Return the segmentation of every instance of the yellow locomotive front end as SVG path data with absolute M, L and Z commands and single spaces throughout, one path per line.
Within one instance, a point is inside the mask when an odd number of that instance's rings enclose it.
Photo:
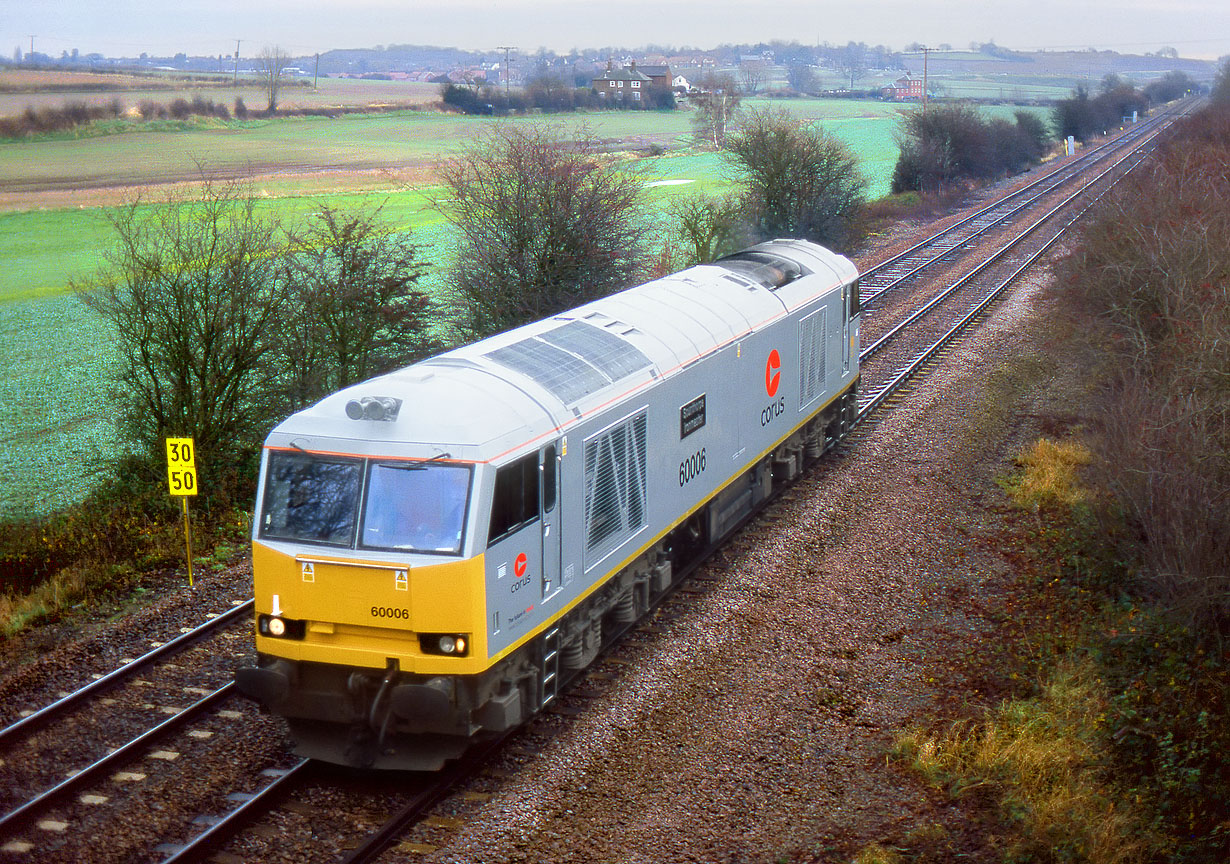
M 335 394 L 284 421 L 266 440 L 253 532 L 256 663 L 235 672 L 239 690 L 287 720 L 298 754 L 323 761 L 377 768 L 434 770 L 462 753 L 480 732 L 500 732 L 522 721 L 528 709 L 516 652 L 490 650 L 485 563 L 493 480 L 488 455 L 507 449 L 506 439 L 522 440 L 526 421 L 548 422 L 506 387 L 470 370 L 411 368 Z M 503 423 L 474 423 L 476 404 L 507 418 Z

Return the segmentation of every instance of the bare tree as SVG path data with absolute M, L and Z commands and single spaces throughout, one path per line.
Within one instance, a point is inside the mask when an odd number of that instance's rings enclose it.
M 673 200 L 668 208 L 674 231 L 676 264 L 681 267 L 708 263 L 724 255 L 736 251 L 750 239 L 743 221 L 740 202 L 733 197 L 721 199 L 702 196 L 683 196 Z
M 728 129 L 741 101 L 738 86 L 729 74 L 711 75 L 704 76 L 696 85 L 697 91 L 689 97 L 694 110 L 692 119 L 693 135 L 700 140 L 720 150 L 725 144 Z
M 383 222 L 380 209 L 343 212 L 324 204 L 303 227 L 289 233 L 285 260 L 288 316 L 275 335 L 277 349 L 270 359 L 271 380 L 279 381 L 287 400 L 287 413 L 350 384 L 405 366 L 444 347 L 434 334 L 437 310 L 427 293 L 417 287 L 428 269 L 408 235 Z
M 739 80 L 744 94 L 755 95 L 764 83 L 767 77 L 767 67 L 763 61 L 756 60 L 741 62 L 739 69 Z
M 840 250 L 850 248 L 858 239 L 855 234 L 861 211 L 866 183 L 858 171 L 858 159 L 840 141 L 815 124 L 798 120 L 781 108 L 750 112 L 742 121 L 740 132 L 727 141 L 728 156 L 745 183 L 744 215 L 759 240 L 780 237 L 807 239 Z
M 855 82 L 865 76 L 867 72 L 866 53 L 866 46 L 861 43 L 849 42 L 842 54 L 839 63 L 839 68 L 845 78 L 849 79 L 849 89 L 854 90 Z
M 439 205 L 443 214 L 461 233 L 458 256 L 447 280 L 460 315 L 458 325 L 466 336 L 477 338 L 530 322 L 632 285 L 644 274 L 643 248 L 647 230 L 642 215 L 642 183 L 636 174 L 601 156 L 597 140 L 585 132 L 566 139 L 551 128 L 500 126 L 490 130 L 440 166 L 440 176 L 451 197 Z
M 789 86 L 797 92 L 807 94 L 813 93 L 817 87 L 817 77 L 815 71 L 810 65 L 802 63 L 796 63 L 789 66 L 787 70 L 787 78 Z
M 177 197 L 153 207 L 137 199 L 109 214 L 116 244 L 104 255 L 106 264 L 95 277 L 71 283 L 83 304 L 105 317 L 116 333 L 121 360 L 115 379 L 120 421 L 129 437 L 152 460 L 160 460 L 165 436 L 195 436 L 203 489 L 212 489 L 255 449 L 270 421 L 265 383 L 260 372 L 274 328 L 280 326 L 285 298 L 277 255 L 277 224 L 258 213 L 256 197 L 240 185 L 207 183 L 199 200 Z
M 271 113 L 276 111 L 281 84 L 281 78 L 290 60 L 290 56 L 282 49 L 276 46 L 272 47 L 267 46 L 261 50 L 256 59 L 257 66 L 260 71 L 266 90 L 268 101 L 267 111 Z

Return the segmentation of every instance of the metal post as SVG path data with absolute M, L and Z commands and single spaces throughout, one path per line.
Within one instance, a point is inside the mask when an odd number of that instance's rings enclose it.
M 187 497 L 181 497 L 183 509 L 187 557 L 187 564 L 190 587 L 194 587 L 192 564 L 191 538 L 189 512 Z

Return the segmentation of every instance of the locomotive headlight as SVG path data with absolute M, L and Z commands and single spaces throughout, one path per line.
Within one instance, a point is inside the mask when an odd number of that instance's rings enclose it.
M 448 656 L 459 657 L 468 655 L 469 645 L 469 638 L 468 634 L 419 633 L 420 649 L 426 654 L 440 656 Z
M 257 620 L 257 628 L 260 635 L 266 637 L 284 639 L 303 639 L 305 634 L 305 622 L 300 620 L 286 619 L 277 615 L 261 614 Z

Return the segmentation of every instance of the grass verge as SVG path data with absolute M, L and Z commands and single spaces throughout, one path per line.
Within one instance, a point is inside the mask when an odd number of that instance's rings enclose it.
M 1022 517 L 1007 545 L 1020 549 L 1024 618 L 1005 652 L 996 655 L 997 670 L 1013 694 L 956 719 L 935 719 L 902 729 L 890 749 L 890 759 L 980 822 L 998 861 L 1105 863 L 1225 861 L 1230 853 L 1230 824 L 1223 805 L 1230 795 L 1230 731 L 1225 724 L 1230 665 L 1138 592 L 1131 570 L 1116 558 L 1122 531 L 1106 513 L 1107 497 L 1083 478 L 1099 474 L 1090 450 L 1081 440 L 1041 438 L 1022 450 L 1000 486 Z M 903 847 L 866 847 L 859 863 L 944 861 L 945 838 L 908 837 Z

